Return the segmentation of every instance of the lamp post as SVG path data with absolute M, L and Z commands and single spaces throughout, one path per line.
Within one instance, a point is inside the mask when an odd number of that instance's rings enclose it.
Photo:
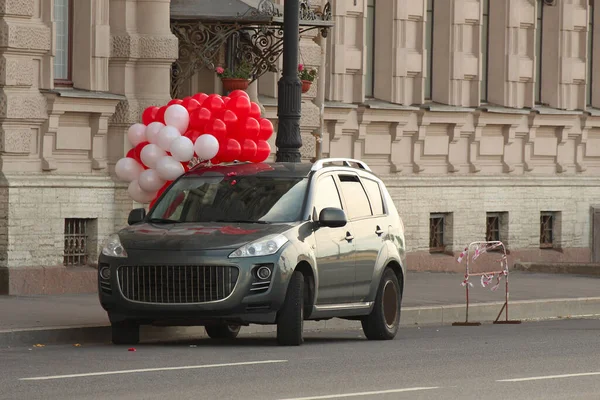
M 301 105 L 301 82 L 297 74 L 299 42 L 299 13 L 300 9 L 299 0 L 285 0 L 284 9 L 283 56 L 283 73 L 278 83 L 278 127 L 276 141 L 277 150 L 276 157 L 276 162 L 301 162 L 300 148 L 302 143 L 300 131 Z

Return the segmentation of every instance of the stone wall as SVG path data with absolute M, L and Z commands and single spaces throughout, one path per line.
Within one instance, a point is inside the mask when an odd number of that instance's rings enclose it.
M 127 194 L 125 185 L 113 178 L 114 165 L 130 148 L 125 137 L 127 127 L 140 120 L 143 109 L 150 105 L 161 105 L 169 101 L 170 67 L 177 55 L 177 39 L 170 33 L 169 0 L 73 0 L 72 87 L 55 87 L 53 65 L 56 48 L 54 14 L 54 2 L 50 0 L 19 0 L 0 2 L 0 152 L 2 173 L 0 186 L 0 294 L 91 292 L 96 290 L 95 264 L 100 247 L 107 236 L 125 225 L 128 211 L 135 206 Z M 85 265 L 65 266 L 63 260 L 67 241 L 65 219 L 87 219 L 87 261 Z

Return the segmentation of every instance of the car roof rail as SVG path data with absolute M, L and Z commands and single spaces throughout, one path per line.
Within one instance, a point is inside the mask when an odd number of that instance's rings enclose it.
M 346 158 L 327 158 L 325 159 L 320 159 L 315 162 L 312 167 L 310 171 L 317 171 L 323 168 L 328 164 L 339 163 L 343 163 L 344 166 L 352 168 L 357 168 L 353 164 L 357 165 L 359 169 L 362 169 L 367 171 L 372 172 L 369 166 L 365 162 L 358 160 Z

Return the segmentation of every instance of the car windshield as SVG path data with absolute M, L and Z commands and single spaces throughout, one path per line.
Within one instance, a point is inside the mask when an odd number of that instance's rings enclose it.
M 289 222 L 298 221 L 301 217 L 307 185 L 307 178 L 289 178 L 251 175 L 247 176 L 237 176 L 233 174 L 226 177 L 220 174 L 208 174 L 187 176 L 180 179 L 168 190 L 149 215 L 147 220 L 158 223 L 211 222 L 237 222 L 260 223 Z

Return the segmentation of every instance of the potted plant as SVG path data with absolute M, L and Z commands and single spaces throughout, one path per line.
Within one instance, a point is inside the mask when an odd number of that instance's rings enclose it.
M 224 89 L 229 92 L 235 90 L 247 90 L 252 74 L 252 67 L 245 61 L 239 64 L 234 71 L 228 68 L 224 68 L 220 66 L 214 70 L 221 79 Z
M 302 83 L 302 93 L 305 93 L 309 91 L 312 84 L 317 75 L 316 69 L 307 70 L 303 64 L 298 64 L 298 76 Z

